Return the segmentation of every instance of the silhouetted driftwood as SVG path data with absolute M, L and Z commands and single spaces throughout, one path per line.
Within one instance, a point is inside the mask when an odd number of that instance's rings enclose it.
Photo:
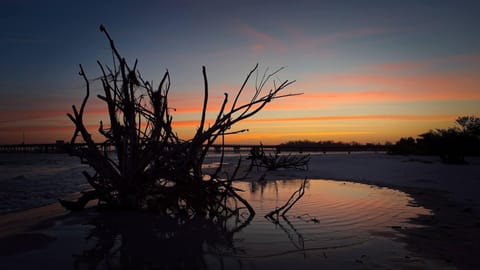
M 308 164 L 310 160 L 310 155 L 308 154 L 303 155 L 293 154 L 283 155 L 278 152 L 266 154 L 261 144 L 260 146 L 252 147 L 252 148 L 248 157 L 247 157 L 251 162 L 250 166 L 248 171 L 251 171 L 253 167 L 259 168 L 262 167 L 272 171 L 282 168 L 287 169 L 295 169 L 308 170 Z
M 106 206 L 124 209 L 148 209 L 174 217 L 181 216 L 203 216 L 215 219 L 238 215 L 239 209 L 238 204 L 245 206 L 253 218 L 254 210 L 232 185 L 235 176 L 221 178 L 220 173 L 223 162 L 223 154 L 219 169 L 208 175 L 202 171 L 202 165 L 209 150 L 217 139 L 224 141 L 224 136 L 241 133 L 248 130 L 232 130 L 235 124 L 256 114 L 272 101 L 279 98 L 289 97 L 298 94 L 282 94 L 283 90 L 294 81 L 273 82 L 272 88 L 265 92 L 266 84 L 277 75 L 281 68 L 271 73 L 259 74 L 257 64 L 248 74 L 234 97 L 232 102 L 229 106 L 229 96 L 226 92 L 217 116 L 211 122 L 206 118 L 209 90 L 206 68 L 202 68 L 204 89 L 203 104 L 198 128 L 192 138 L 187 140 L 179 138 L 172 128 L 173 120 L 168 100 L 171 84 L 168 69 L 156 89 L 152 82 L 144 80 L 137 68 L 137 60 L 131 67 L 120 54 L 104 26 L 99 27 L 108 39 L 114 60 L 112 68 L 97 61 L 102 74 L 101 79 L 104 94 L 97 97 L 105 103 L 108 110 L 109 123 L 100 122 L 98 132 L 105 138 L 104 143 L 115 146 L 114 156 L 102 151 L 98 148 L 84 122 L 85 107 L 90 97 L 90 81 L 81 64 L 79 73 L 86 85 L 86 94 L 79 108 L 72 106 L 73 113 L 67 115 L 76 127 L 70 142 L 70 153 L 81 158 L 94 169 L 94 174 L 84 173 L 87 180 L 95 192 L 88 193 L 73 204 L 63 201 L 65 207 L 71 209 L 81 209 L 87 200 L 97 199 Z M 255 77 L 254 91 L 246 103 L 242 103 L 248 83 Z M 79 137 L 86 143 L 81 147 L 73 147 Z
M 273 222 L 278 223 L 279 217 L 280 216 L 284 217 L 289 210 L 302 198 L 304 194 L 307 181 L 307 178 L 305 178 L 302 183 L 298 190 L 295 191 L 286 202 L 283 206 L 279 207 L 265 215 L 266 216 L 264 217 Z

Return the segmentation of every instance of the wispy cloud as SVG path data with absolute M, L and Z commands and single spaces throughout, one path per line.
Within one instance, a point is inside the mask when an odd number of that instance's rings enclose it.
M 372 64 L 362 67 L 364 69 L 383 72 L 384 71 L 388 72 L 407 71 L 417 70 L 427 68 L 431 66 L 432 65 L 432 61 L 398 61 L 396 62 L 388 62 L 384 63 Z
M 323 116 L 301 117 L 292 117 L 270 118 L 265 118 L 247 119 L 241 122 L 244 123 L 269 123 L 280 122 L 284 123 L 301 122 L 333 121 L 370 120 L 386 120 L 415 121 L 449 120 L 455 119 L 456 115 L 423 115 L 395 114 L 391 115 L 387 114 L 375 114 L 373 115 L 339 115 Z M 183 120 L 181 121 L 175 121 L 172 123 L 176 126 L 198 126 L 199 122 L 194 120 Z M 210 119 L 206 122 L 213 122 L 215 119 Z
M 278 39 L 271 35 L 261 31 L 247 24 L 243 24 L 240 28 L 240 31 L 252 41 L 250 48 L 253 53 L 257 53 L 262 52 L 266 50 L 272 50 L 278 53 L 287 53 L 287 47 L 285 43 L 279 39 Z
M 337 105 L 348 104 L 360 104 L 394 102 L 403 102 L 407 109 L 410 102 L 461 101 L 469 101 L 480 100 L 480 92 L 478 88 L 480 84 L 480 78 L 475 72 L 463 72 L 424 73 L 408 74 L 393 72 L 383 73 L 358 73 L 314 74 L 301 79 L 292 86 L 291 92 L 303 92 L 303 95 L 277 100 L 267 105 L 264 111 L 317 111 L 327 109 L 334 109 Z M 175 119 L 185 120 L 194 118 L 201 110 L 201 103 L 197 97 L 183 96 L 172 100 L 169 104 L 177 110 L 172 112 Z M 223 96 L 213 95 L 207 108 L 207 112 L 214 114 L 219 110 Z M 400 64 L 386 65 L 396 70 L 415 66 L 426 65 L 422 63 L 409 62 Z
M 45 119 L 54 118 L 63 118 L 68 120 L 66 114 L 71 112 L 66 110 L 58 109 L 47 109 L 39 108 L 37 109 L 34 108 L 30 109 L 4 110 L 1 111 L 0 118 L 0 123 L 9 123 L 28 122 Z M 85 117 L 103 116 L 107 116 L 107 108 L 90 108 L 85 111 Z
M 247 24 L 243 24 L 240 28 L 242 34 L 251 40 L 250 49 L 253 53 L 260 53 L 269 50 L 281 53 L 285 53 L 291 48 L 297 50 L 304 50 L 314 52 L 316 55 L 329 56 L 335 55 L 335 45 L 341 42 L 345 42 L 355 38 L 360 38 L 369 37 L 375 35 L 399 31 L 398 29 L 393 29 L 382 27 L 364 27 L 356 28 L 344 31 L 331 32 L 327 33 L 308 33 L 301 28 L 290 25 L 277 29 L 283 35 L 281 39 L 273 35 Z
M 313 99 L 317 101 L 317 104 L 328 103 L 332 104 L 333 103 L 339 104 L 340 103 L 364 103 L 387 102 L 398 102 L 435 101 L 452 101 L 475 100 L 480 100 L 480 93 L 476 91 L 461 91 L 461 90 L 454 92 L 447 90 L 443 90 L 439 91 L 435 90 L 414 91 L 399 91 L 377 90 L 368 90 L 364 91 L 323 91 L 320 93 L 307 93 L 304 97 L 299 97 L 299 101 Z
M 427 72 L 439 67 L 444 68 L 451 68 L 452 64 L 464 64 L 462 65 L 453 65 L 455 69 L 466 70 L 471 70 L 472 66 L 469 64 L 480 64 L 480 53 L 470 53 L 466 54 L 447 55 L 443 57 L 439 57 L 430 59 L 420 60 L 411 60 L 395 61 L 379 63 L 373 63 L 362 66 L 358 68 L 361 70 L 376 72 L 387 72 L 392 73 L 406 71 L 410 72 L 415 71 L 425 71 Z
M 294 43 L 296 47 L 307 49 L 317 49 L 324 48 L 328 46 L 333 45 L 339 42 L 349 41 L 350 39 L 367 37 L 380 34 L 398 31 L 398 30 L 382 27 L 364 27 L 356 28 L 344 31 L 340 31 L 327 33 L 307 33 L 302 29 L 291 25 L 286 27 L 286 31 L 295 42 Z
M 446 61 L 458 62 L 463 63 L 469 63 L 480 64 L 480 53 L 476 52 L 478 53 L 461 54 L 457 55 L 453 55 L 447 58 Z
M 303 117 L 293 117 L 273 118 L 251 119 L 245 120 L 245 122 L 282 122 L 289 123 L 287 122 L 308 121 L 331 121 L 370 120 L 400 120 L 409 121 L 413 120 L 420 121 L 443 120 L 449 120 L 454 118 L 456 116 L 452 115 L 397 115 L 379 114 L 377 115 L 343 115 L 325 116 Z
M 354 95 L 368 97 L 401 97 L 406 100 L 425 99 L 433 100 L 453 99 L 457 100 L 466 99 L 480 99 L 480 94 L 477 87 L 480 85 L 480 78 L 475 72 L 466 72 L 462 73 L 439 73 L 407 75 L 399 74 L 367 74 L 357 73 L 335 74 L 323 74 L 313 75 L 297 84 L 308 93 L 314 93 L 324 98 L 332 95 L 334 97 L 347 95 L 341 92 L 343 91 L 349 95 Z

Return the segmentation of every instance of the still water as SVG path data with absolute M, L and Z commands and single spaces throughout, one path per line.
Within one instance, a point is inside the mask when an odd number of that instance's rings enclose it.
M 34 237 L 42 239 L 36 247 L 0 257 L 0 269 L 29 269 L 40 265 L 50 269 L 352 269 L 421 268 L 434 265 L 426 259 L 415 257 L 402 241 L 402 230 L 417 226 L 409 221 L 419 215 L 431 215 L 429 210 L 411 204 L 411 197 L 399 191 L 362 184 L 315 179 L 308 181 L 303 198 L 290 210 L 285 218 L 279 218 L 278 224 L 263 218 L 266 213 L 282 205 L 300 185 L 303 180 L 281 180 L 264 183 L 238 182 L 236 186 L 245 191 L 241 194 L 251 203 L 257 213 L 249 225 L 234 233 L 228 233 L 219 226 L 200 220 L 195 220 L 186 224 L 158 218 L 151 215 L 125 212 L 117 213 L 99 213 L 91 210 L 54 219 L 39 227 L 38 233 L 23 237 Z

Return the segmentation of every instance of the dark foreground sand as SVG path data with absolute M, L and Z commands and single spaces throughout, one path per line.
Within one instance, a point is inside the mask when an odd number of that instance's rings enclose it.
M 268 174 L 267 179 L 295 179 L 307 177 L 311 179 L 328 179 L 359 182 L 394 188 L 410 194 L 413 199 L 412 203 L 420 205 L 432 211 L 434 215 L 420 216 L 410 222 L 424 226 L 417 227 L 398 227 L 399 234 L 391 237 L 402 237 L 399 240 L 407 244 L 407 248 L 417 256 L 434 259 L 444 268 L 473 269 L 480 269 L 480 195 L 480 159 L 471 159 L 469 165 L 442 165 L 437 158 L 415 157 L 394 157 L 381 154 L 328 154 L 326 155 L 313 155 L 309 171 L 279 171 Z M 47 206 L 11 214 L 0 216 L 0 258 L 14 254 L 36 249 L 41 249 L 53 241 L 47 234 L 42 233 L 54 227 L 56 222 L 66 217 L 73 218 L 57 204 Z M 76 222 L 82 219 L 82 215 L 89 215 L 84 213 L 75 215 Z M 252 179 L 258 178 L 262 172 L 252 174 Z
M 12 213 L 0 216 L 0 256 L 3 256 L 40 248 L 44 245 L 48 244 L 52 239 L 35 231 L 43 228 L 37 226 L 47 220 L 54 218 L 65 216 L 68 213 L 57 203 L 53 204 L 20 212 Z

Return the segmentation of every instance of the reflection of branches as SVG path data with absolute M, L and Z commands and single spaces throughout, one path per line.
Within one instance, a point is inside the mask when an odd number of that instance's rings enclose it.
M 99 268 L 114 269 L 209 269 L 209 264 L 205 259 L 206 254 L 210 258 L 218 259 L 220 264 L 223 265 L 223 258 L 235 254 L 244 252 L 235 248 L 233 244 L 233 233 L 246 225 L 241 224 L 232 229 L 227 226 L 227 222 L 216 223 L 211 220 L 200 218 L 185 220 L 143 213 L 125 212 L 118 213 L 107 212 L 96 216 L 89 222 L 93 226 L 87 239 L 92 245 L 84 250 L 81 254 L 75 255 L 74 269 L 95 269 Z
M 261 195 L 263 195 L 265 187 L 266 187 L 268 182 L 266 179 L 266 174 L 264 173 L 255 181 L 250 181 L 250 189 L 251 193 L 256 193 L 259 186 Z M 275 184 L 276 186 L 276 182 L 274 182 Z
M 292 208 L 295 203 L 299 201 L 302 196 L 304 195 L 306 183 L 307 183 L 307 179 L 305 178 L 302 183 L 298 190 L 293 193 L 284 205 L 272 211 L 265 215 L 265 218 L 275 224 L 283 231 L 284 231 L 291 243 L 299 250 L 305 250 L 304 243 L 304 238 L 296 229 L 286 216 L 286 213 Z M 288 226 L 283 225 L 279 218 L 279 214 L 282 219 Z
M 281 216 L 285 216 L 288 211 L 292 208 L 295 203 L 299 201 L 302 196 L 304 195 L 306 183 L 307 183 L 307 178 L 305 178 L 298 190 L 295 191 L 290 197 L 284 205 L 272 211 L 265 215 L 266 216 L 264 217 L 273 222 L 278 222 L 278 217 L 281 211 Z
M 280 229 L 284 231 L 292 244 L 299 250 L 303 250 L 305 248 L 304 243 L 304 239 L 302 235 L 296 229 L 286 216 L 282 215 L 282 220 L 288 225 L 289 229 L 282 225 L 283 224 L 279 221 L 276 223 Z M 296 237 L 296 242 L 295 239 L 295 235 Z
M 319 223 L 320 223 L 319 219 L 318 219 L 314 216 L 309 215 L 311 214 L 305 213 L 307 214 L 303 214 L 296 217 L 297 218 L 308 223 L 308 222 Z

